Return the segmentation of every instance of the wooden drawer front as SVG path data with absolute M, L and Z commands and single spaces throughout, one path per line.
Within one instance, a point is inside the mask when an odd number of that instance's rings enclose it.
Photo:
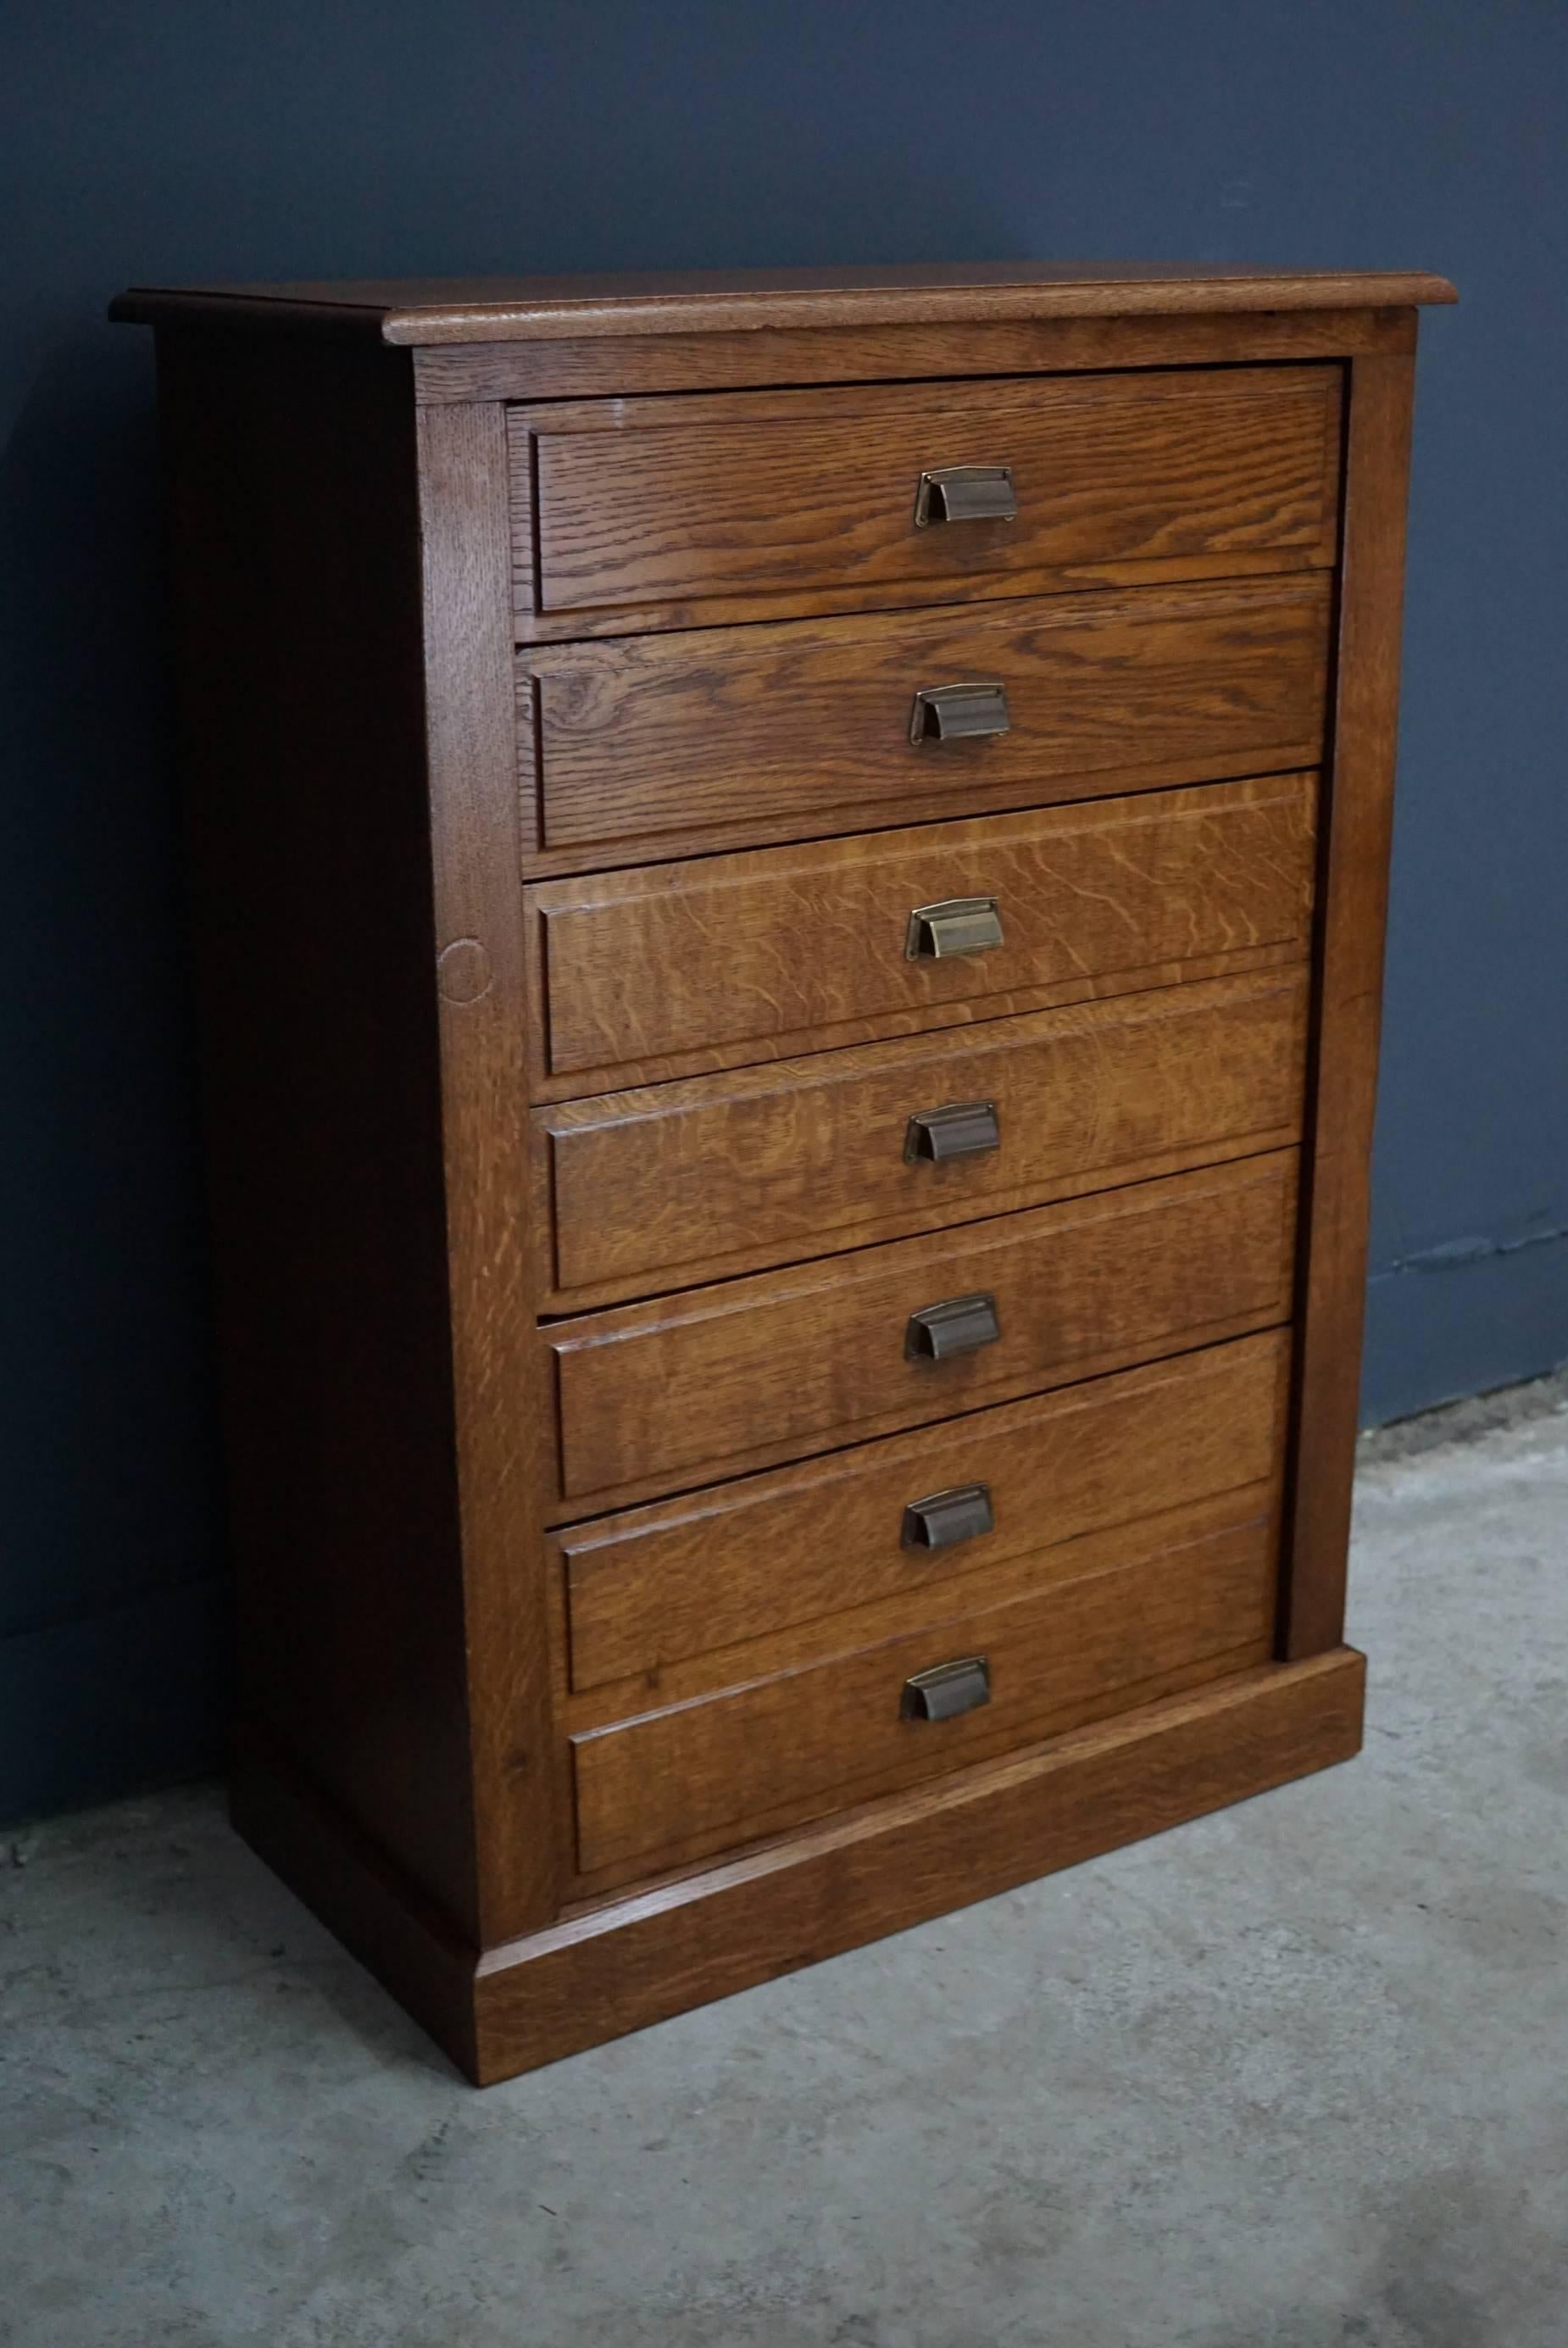
M 795 1272 L 770 1274 L 551 1326 L 546 1336 L 557 1363 L 563 1496 L 573 1505 L 703 1479 L 930 1419 L 1286 1318 L 1294 1260 L 1295 1152 L 1286 1151 L 981 1222 L 964 1231 L 863 1251 Z M 914 1313 L 966 1293 L 990 1295 L 1001 1334 L 977 1350 L 938 1360 L 908 1357 L 905 1337 Z
M 874 1792 L 946 1772 L 975 1759 L 1064 1729 L 1162 1690 L 1264 1659 L 1274 1617 L 1276 1531 L 1271 1513 L 1141 1556 L 1137 1528 L 1129 1529 L 1130 1562 L 999 1604 L 959 1612 L 923 1630 L 717 1696 L 706 1697 L 573 1738 L 580 1862 L 583 1874 L 691 1859 Z M 911 1674 L 969 1655 L 986 1659 L 992 1694 L 985 1706 L 940 1722 L 901 1717 L 901 1699 Z
M 550 1078 L 577 1077 L 559 1090 L 588 1090 L 590 1076 L 633 1067 L 643 1080 L 690 1072 L 706 1061 L 739 1065 L 797 1048 L 1035 1006 L 1034 996 L 1079 999 L 1147 973 L 1146 983 L 1271 946 L 1305 945 L 1312 907 L 1315 777 L 1294 774 L 682 863 L 532 887 L 526 894 L 539 928 L 544 976 L 539 1059 Z M 905 949 L 913 909 L 945 900 L 995 896 L 1005 942 L 993 951 L 939 959 L 912 959 Z
M 834 1618 L 859 1608 L 892 1611 L 899 1629 L 943 1606 L 954 1579 L 976 1576 L 988 1601 L 1069 1575 L 1083 1537 L 1271 1478 L 1279 1468 L 1290 1364 L 1290 1333 L 1279 1329 L 986 1410 L 916 1436 L 903 1436 L 567 1529 L 548 1538 L 564 1570 L 572 1689 L 580 1692 L 634 1680 L 675 1697 L 740 1677 L 810 1659 L 814 1646 L 846 1643 Z M 977 1483 L 986 1488 L 993 1528 L 941 1548 L 904 1540 L 906 1509 L 924 1496 Z
M 553 1200 L 556 1288 L 546 1307 L 587 1303 L 970 1220 L 979 1216 L 1293 1142 L 1299 1137 L 1308 974 L 1297 968 L 1174 987 L 990 1023 L 981 1036 L 963 1031 L 825 1054 L 760 1071 L 686 1080 L 534 1111 L 541 1169 Z M 993 1104 L 1001 1134 L 996 1149 L 935 1163 L 904 1157 L 911 1116 L 956 1101 Z
M 877 617 L 538 648 L 519 657 L 518 732 L 524 806 L 537 806 L 537 847 L 562 854 L 634 840 L 758 839 L 860 829 L 921 811 L 963 813 L 1315 765 L 1322 752 L 1330 582 L 1316 573 L 1306 578 L 1131 592 Z M 911 741 L 916 692 L 975 681 L 1002 685 L 1006 699 L 1006 733 Z
M 1334 559 L 1338 462 L 1339 371 L 1331 365 L 1205 372 L 1170 372 L 555 405 L 510 411 L 516 605 L 526 630 L 680 626 L 763 611 L 861 608 L 1101 581 L 1327 565 Z M 1011 468 L 1016 519 L 916 521 L 922 471 L 975 465 Z

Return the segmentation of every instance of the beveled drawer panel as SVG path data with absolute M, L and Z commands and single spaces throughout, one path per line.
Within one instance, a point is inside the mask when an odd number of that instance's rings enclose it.
M 593 1089 L 593 1079 L 630 1069 L 643 1080 L 767 1058 L 785 1051 L 1034 1006 L 1026 997 L 1082 998 L 1143 973 L 1212 965 L 1271 946 L 1305 946 L 1313 902 L 1315 776 L 1296 773 L 672 864 L 533 886 L 526 893 L 542 958 L 534 1061 L 557 1094 Z M 936 901 L 995 897 L 1002 942 L 995 949 L 942 955 L 912 952 L 914 911 Z
M 523 633 L 680 625 L 781 610 L 861 608 L 1135 578 L 1327 565 L 1334 557 L 1338 463 L 1339 371 L 1331 365 L 1109 375 L 569 403 L 509 412 L 515 601 Z
M 1151 1545 L 1147 1531 L 1127 1529 L 1126 1563 L 996 1604 L 959 1611 L 901 1638 L 572 1738 L 581 1869 L 599 1878 L 685 1861 L 861 1797 L 945 1772 L 1163 1692 L 1263 1660 L 1269 1651 L 1275 1607 L 1276 1526 L 1272 1511 L 1237 1521 L 1256 1490 L 1214 1505 L 1215 1529 L 1176 1546 Z M 990 1701 L 942 1720 L 904 1716 L 911 1677 L 962 1658 L 985 1662 Z
M 1330 607 L 1328 577 L 1311 576 L 1160 589 L 540 647 L 518 654 L 518 733 L 523 806 L 534 811 L 533 865 L 624 858 L 624 843 L 723 845 L 860 829 L 923 814 L 960 814 L 1316 765 L 1322 749 Z M 913 736 L 917 694 L 976 682 L 1003 688 L 1006 731 Z
M 1290 1334 L 1282 1328 L 994 1407 L 913 1436 L 905 1435 L 586 1523 L 547 1537 L 564 1573 L 571 1687 L 580 1692 L 640 1680 L 673 1698 L 811 1659 L 826 1641 L 845 1644 L 834 1618 L 860 1609 L 861 1625 L 903 1629 L 952 1604 L 947 1584 L 968 1576 L 987 1602 L 1070 1575 L 1082 1537 L 1273 1478 L 1280 1463 L 1290 1362 Z M 927 1545 L 910 1512 L 922 1497 L 979 1486 L 981 1527 L 945 1545 Z M 636 1686 L 624 1689 L 622 1708 L 636 1704 Z
M 823 1054 L 760 1070 L 678 1081 L 534 1110 L 541 1231 L 553 1227 L 554 1287 L 546 1277 L 546 1310 L 625 1297 L 722 1272 L 800 1259 L 1289 1143 L 1299 1138 L 1308 973 L 1297 967 L 1180 986 L 988 1023 L 982 1035 L 960 1031 Z M 907 1155 L 912 1117 L 951 1103 L 977 1103 L 994 1111 L 1000 1146 L 940 1162 Z
M 1285 1319 L 1291 1308 L 1296 1158 L 1288 1150 L 1008 1216 L 780 1273 L 770 1273 L 551 1325 L 544 1334 L 557 1364 L 562 1494 L 576 1509 L 841 1444 Z M 911 1347 L 914 1316 L 959 1295 L 990 1300 L 969 1332 L 982 1342 L 934 1359 Z

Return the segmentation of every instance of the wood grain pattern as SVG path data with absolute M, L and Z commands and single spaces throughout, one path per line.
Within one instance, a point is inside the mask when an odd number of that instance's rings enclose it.
M 777 1060 L 957 1027 L 983 1027 L 998 1019 L 1233 975 L 1286 968 L 1304 960 L 1300 938 L 1256 947 L 1239 946 L 1219 953 L 1123 969 L 1112 969 L 970 998 L 960 997 L 732 1044 L 664 1059 L 653 1059 L 553 1077 L 539 1074 L 542 1006 L 531 1013 L 530 1097 L 542 1105 L 579 1098 L 610 1087 L 639 1087 L 668 1079 L 758 1066 Z
M 905 1031 L 985 1014 L 985 999 L 1067 988 L 1060 1000 L 1099 991 L 1117 973 L 1202 963 L 1220 976 L 1228 955 L 1303 944 L 1311 929 L 1315 777 L 1293 774 L 823 843 L 665 865 L 529 889 L 525 901 L 542 965 L 534 1062 L 556 1079 L 552 1098 L 759 1060 L 894 1016 Z M 996 895 L 1006 936 L 1002 948 L 972 957 L 910 961 L 904 950 L 910 911 L 918 905 L 977 894 Z M 629 987 L 628 972 L 657 971 L 657 987 Z
M 1357 362 L 1351 381 L 1333 771 L 1326 834 L 1314 1057 L 1312 1131 L 1284 1651 L 1296 1658 L 1336 1647 L 1342 1637 L 1357 1413 L 1397 729 L 1406 503 L 1409 460 L 1413 360 L 1382 355 Z
M 774 1668 L 809 1660 L 811 1640 L 833 1635 L 831 1618 L 885 1601 L 914 1622 L 956 1581 L 996 1596 L 1004 1575 L 1034 1588 L 1069 1571 L 1083 1538 L 1274 1476 L 1279 1467 L 1292 1352 L 1287 1333 L 1276 1330 L 973 1414 L 915 1436 L 902 1436 L 562 1530 L 547 1545 L 566 1580 L 570 1686 L 578 1693 L 609 1688 L 610 1718 L 638 1709 L 637 1691 L 676 1698 L 756 1674 L 756 1642 L 769 1638 Z M 993 1530 L 945 1550 L 908 1547 L 902 1539 L 906 1507 L 923 1495 L 976 1481 L 988 1487 Z
M 1244 1653 L 1252 1663 L 1264 1659 L 1273 1634 L 1277 1524 L 1266 1517 L 1144 1561 L 988 1606 L 955 1612 L 877 1647 L 573 1738 L 580 1865 L 586 1875 L 662 1859 L 689 1859 L 803 1819 L 869 1791 L 906 1785 L 1082 1723 L 1082 1706 L 1168 1673 Z M 938 1724 L 901 1717 L 900 1695 L 910 1674 L 973 1653 L 988 1660 L 992 1698 L 983 1708 Z
M 1304 973 L 1287 969 L 990 1023 L 982 1036 L 945 1034 L 779 1064 L 770 1069 L 689 1080 L 534 1110 L 542 1221 L 553 1206 L 554 1282 L 546 1310 L 855 1246 L 1293 1142 L 1301 1121 L 1306 988 Z M 903 1160 L 909 1115 L 953 1100 L 994 1102 L 1003 1135 L 999 1150 L 938 1165 Z
M 508 409 L 514 489 L 514 601 L 528 634 L 653 625 L 690 626 L 806 607 L 820 590 L 861 610 L 873 599 L 944 602 L 965 592 L 1026 593 L 1137 578 L 1191 576 L 1185 566 L 1285 570 L 1331 563 L 1336 545 L 1340 368 L 1318 366 L 1146 373 L 573 403 Z M 946 464 L 1009 465 L 1018 505 L 1016 520 L 915 527 L 915 494 L 923 469 Z
M 418 424 L 427 720 L 436 938 L 426 981 L 438 999 L 448 1244 L 473 1797 L 480 1858 L 480 1938 L 493 1941 L 553 1914 L 562 1852 L 548 1669 L 548 1632 L 536 1540 L 552 1468 L 548 1395 L 534 1393 L 532 1255 L 527 1244 L 523 948 L 518 896 L 508 635 L 500 607 L 505 562 L 504 424 L 497 407 L 419 410 Z
M 1295 1152 L 1286 1151 L 1001 1218 L 811 1265 L 550 1325 L 545 1337 L 557 1366 L 563 1498 L 574 1509 L 716 1477 L 768 1460 L 805 1455 L 895 1426 L 913 1425 L 1287 1317 L 1294 1271 Z M 995 1296 L 1002 1335 L 978 1352 L 939 1362 L 905 1359 L 904 1336 L 911 1313 L 949 1296 L 983 1292 Z
M 1315 574 L 1298 579 L 1007 602 L 833 623 L 806 622 L 536 649 L 518 656 L 519 758 L 524 806 L 538 807 L 539 844 L 559 849 L 729 824 L 742 832 L 783 817 L 798 835 L 867 828 L 883 811 L 906 823 L 927 796 L 963 794 L 975 813 L 1009 803 L 1044 804 L 1103 792 L 1315 766 L 1322 744 L 1328 644 L 1329 585 Z M 911 745 L 909 717 L 917 688 L 974 679 L 1004 684 L 1011 723 L 1006 736 Z
M 1079 372 L 1155 366 L 1237 366 L 1333 360 L 1366 352 L 1414 347 L 1415 312 L 1401 307 L 1000 321 L 977 324 L 782 328 L 649 335 L 618 343 L 593 338 L 444 345 L 413 350 L 416 394 L 420 402 L 516 401 L 836 383 Z
M 559 1623 L 556 1675 L 558 1716 L 569 1744 L 579 1735 L 678 1704 L 878 1646 L 927 1624 L 935 1616 L 1037 1594 L 1043 1589 L 1146 1562 L 1251 1521 L 1278 1516 L 1282 1480 L 1276 1457 L 1274 1471 L 1262 1482 L 1238 1487 L 1142 1518 L 1090 1530 L 1037 1557 L 1001 1557 L 992 1568 L 956 1579 L 950 1575 L 914 1605 L 909 1592 L 871 1600 L 783 1630 L 760 1632 L 725 1649 L 674 1663 L 655 1679 L 645 1673 L 625 1675 L 577 1694 L 565 1685 L 565 1622 Z M 1212 1674 L 1188 1664 L 1139 1683 L 1123 1698 L 1087 1698 L 1083 1719 L 1156 1700 Z M 698 1862 L 665 1857 L 637 1871 L 644 1884 L 668 1879 L 672 1870 Z M 604 1888 L 597 1873 L 579 1873 L 569 1889 L 569 1907 Z
M 1062 261 L 469 278 L 339 280 L 129 289 L 111 306 L 112 318 L 137 323 L 252 324 L 263 329 L 334 336 L 346 331 L 402 345 L 426 346 L 483 341 L 601 335 L 620 338 L 674 333 L 931 322 L 952 324 L 1019 318 L 1241 313 L 1452 302 L 1457 297 L 1447 281 L 1425 272 L 1264 271 L 1235 264 Z

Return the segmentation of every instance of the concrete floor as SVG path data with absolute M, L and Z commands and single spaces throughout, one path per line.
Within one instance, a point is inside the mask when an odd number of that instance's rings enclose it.
M 1561 1380 L 1373 1439 L 1359 1488 L 1353 1633 L 1374 1658 L 1368 1749 L 1360 1763 L 499 2089 L 472 2093 L 225 1829 L 216 1790 L 191 1789 L 53 1824 L 16 1840 L 0 1891 L 0 2342 L 23 2348 L 1563 2348 L 1568 2331 L 1568 1386 Z

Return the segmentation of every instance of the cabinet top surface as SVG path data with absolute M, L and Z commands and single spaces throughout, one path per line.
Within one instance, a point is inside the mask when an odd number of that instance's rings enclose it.
M 1017 319 L 1404 306 L 1453 302 L 1455 289 L 1441 277 L 1419 272 L 1265 271 L 1236 264 L 1045 262 L 460 279 L 359 280 L 173 287 L 132 286 L 111 304 L 110 317 L 130 323 L 236 324 L 349 334 L 395 345 L 415 346 L 574 337 L 877 324 L 934 324 Z

